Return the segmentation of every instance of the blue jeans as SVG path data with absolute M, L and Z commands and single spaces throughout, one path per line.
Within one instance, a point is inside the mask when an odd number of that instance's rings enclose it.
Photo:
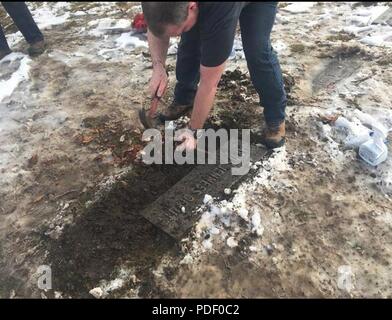
M 28 43 L 32 44 L 41 40 L 43 40 L 43 36 L 36 24 L 28 8 L 24 2 L 1 2 L 4 8 L 10 16 L 19 30 L 21 32 Z M 0 50 L 6 51 L 10 50 L 1 26 L 0 27 Z
M 244 8 L 241 13 L 239 18 L 243 47 L 251 79 L 254 86 L 260 98 L 260 103 L 264 108 L 264 114 L 267 124 L 271 126 L 276 126 L 283 122 L 285 118 L 285 110 L 287 101 L 282 74 L 278 58 L 271 45 L 270 35 L 273 27 L 277 10 L 277 2 L 266 2 L 262 3 L 251 3 Z M 180 41 L 177 54 L 176 73 L 177 81 L 174 95 L 174 99 L 177 103 L 184 104 L 188 104 L 192 102 L 195 96 L 200 78 L 200 40 L 197 28 L 192 28 L 191 30 L 183 34 Z

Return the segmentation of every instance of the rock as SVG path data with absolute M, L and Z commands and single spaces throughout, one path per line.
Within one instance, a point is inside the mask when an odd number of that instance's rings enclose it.
M 264 228 L 261 224 L 261 218 L 259 213 L 257 212 L 255 212 L 252 217 L 252 222 L 251 220 L 252 226 L 252 232 L 257 234 L 258 236 L 262 236 L 263 232 L 264 232 Z
M 213 200 L 214 199 L 210 196 L 211 195 L 205 194 L 203 201 L 204 204 L 207 204 L 212 202 Z
M 103 291 L 100 287 L 96 287 L 98 288 L 95 288 L 89 291 L 89 293 L 97 299 L 99 299 L 103 297 Z
M 246 221 L 248 221 L 248 210 L 244 208 L 240 208 L 238 211 L 239 214 L 241 218 L 242 218 Z
M 226 242 L 229 247 L 232 248 L 238 246 L 238 242 L 233 238 L 235 237 L 229 237 Z
M 225 188 L 224 191 L 225 194 L 227 195 L 231 194 L 231 189 L 229 188 Z
M 188 254 L 180 261 L 180 265 L 188 264 L 187 265 L 194 263 L 193 262 L 193 257 L 189 254 Z
M 265 248 L 267 252 L 268 255 L 272 255 L 273 251 L 273 247 L 271 245 L 267 245 Z

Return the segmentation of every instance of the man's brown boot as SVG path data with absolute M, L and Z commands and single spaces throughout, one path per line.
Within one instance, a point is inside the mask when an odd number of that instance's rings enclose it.
M 185 105 L 176 103 L 177 102 L 173 101 L 164 112 L 161 113 L 160 112 L 158 116 L 161 122 L 176 120 L 185 115 L 193 108 L 193 102 L 190 104 Z
M 278 148 L 283 146 L 285 142 L 285 123 L 284 121 L 278 126 L 269 126 L 267 125 L 263 132 L 262 137 L 262 143 L 267 147 L 271 149 L 273 149 Z
M 28 47 L 28 52 L 30 56 L 37 56 L 43 53 L 46 49 L 46 44 L 44 40 L 40 40 L 30 45 L 29 49 Z
M 0 60 L 1 60 L 6 56 L 11 53 L 13 52 L 10 50 L 0 50 Z

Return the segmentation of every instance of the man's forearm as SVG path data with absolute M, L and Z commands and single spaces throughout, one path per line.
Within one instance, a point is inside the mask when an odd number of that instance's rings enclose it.
M 190 128 L 195 129 L 199 129 L 203 128 L 205 122 L 212 108 L 216 93 L 217 89 L 217 86 L 212 86 L 208 84 L 204 84 L 201 82 L 198 88 L 194 102 L 193 110 L 190 122 Z
M 150 52 L 152 60 L 153 67 L 160 65 L 164 67 L 165 67 L 166 60 L 170 39 L 169 37 L 163 38 L 158 38 L 153 35 L 149 30 L 147 34 Z

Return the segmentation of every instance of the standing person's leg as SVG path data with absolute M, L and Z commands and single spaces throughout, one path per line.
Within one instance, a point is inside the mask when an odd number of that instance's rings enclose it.
M 260 97 L 260 101 L 264 109 L 264 115 L 268 127 L 276 130 L 281 129 L 285 119 L 285 110 L 287 101 L 282 74 L 277 56 L 271 45 L 270 36 L 274 24 L 277 8 L 277 2 L 267 2 L 265 3 L 253 3 L 244 8 L 240 16 L 240 23 L 243 46 L 252 82 Z M 283 138 L 282 142 L 277 141 L 279 145 L 284 143 L 284 124 L 283 130 L 280 134 Z
M 42 34 L 34 20 L 25 2 L 2 2 L 3 6 L 13 20 L 15 24 L 20 31 L 23 35 L 26 40 L 30 45 L 29 52 L 31 54 L 41 54 L 44 50 L 44 38 Z
M 160 120 L 163 122 L 169 120 L 173 120 L 177 119 L 191 110 L 193 106 L 193 102 L 197 89 L 200 77 L 200 44 L 199 31 L 197 25 L 189 31 L 183 34 L 182 34 L 180 42 L 178 46 L 176 66 L 176 77 L 177 81 L 174 92 L 174 98 L 173 102 L 166 111 L 160 114 Z
M 43 40 L 43 36 L 36 24 L 25 2 L 2 2 L 5 9 L 13 20 L 15 24 L 20 31 L 23 35 L 28 43 L 32 44 L 39 41 Z
M 200 77 L 200 41 L 198 29 L 196 26 L 181 36 L 181 40 L 178 46 L 176 69 L 176 73 L 177 83 L 175 89 L 175 101 L 181 104 L 191 104 L 195 97 Z
M 1 26 L 0 27 L 0 60 L 11 52 L 11 51 L 9 47 L 5 36 Z

